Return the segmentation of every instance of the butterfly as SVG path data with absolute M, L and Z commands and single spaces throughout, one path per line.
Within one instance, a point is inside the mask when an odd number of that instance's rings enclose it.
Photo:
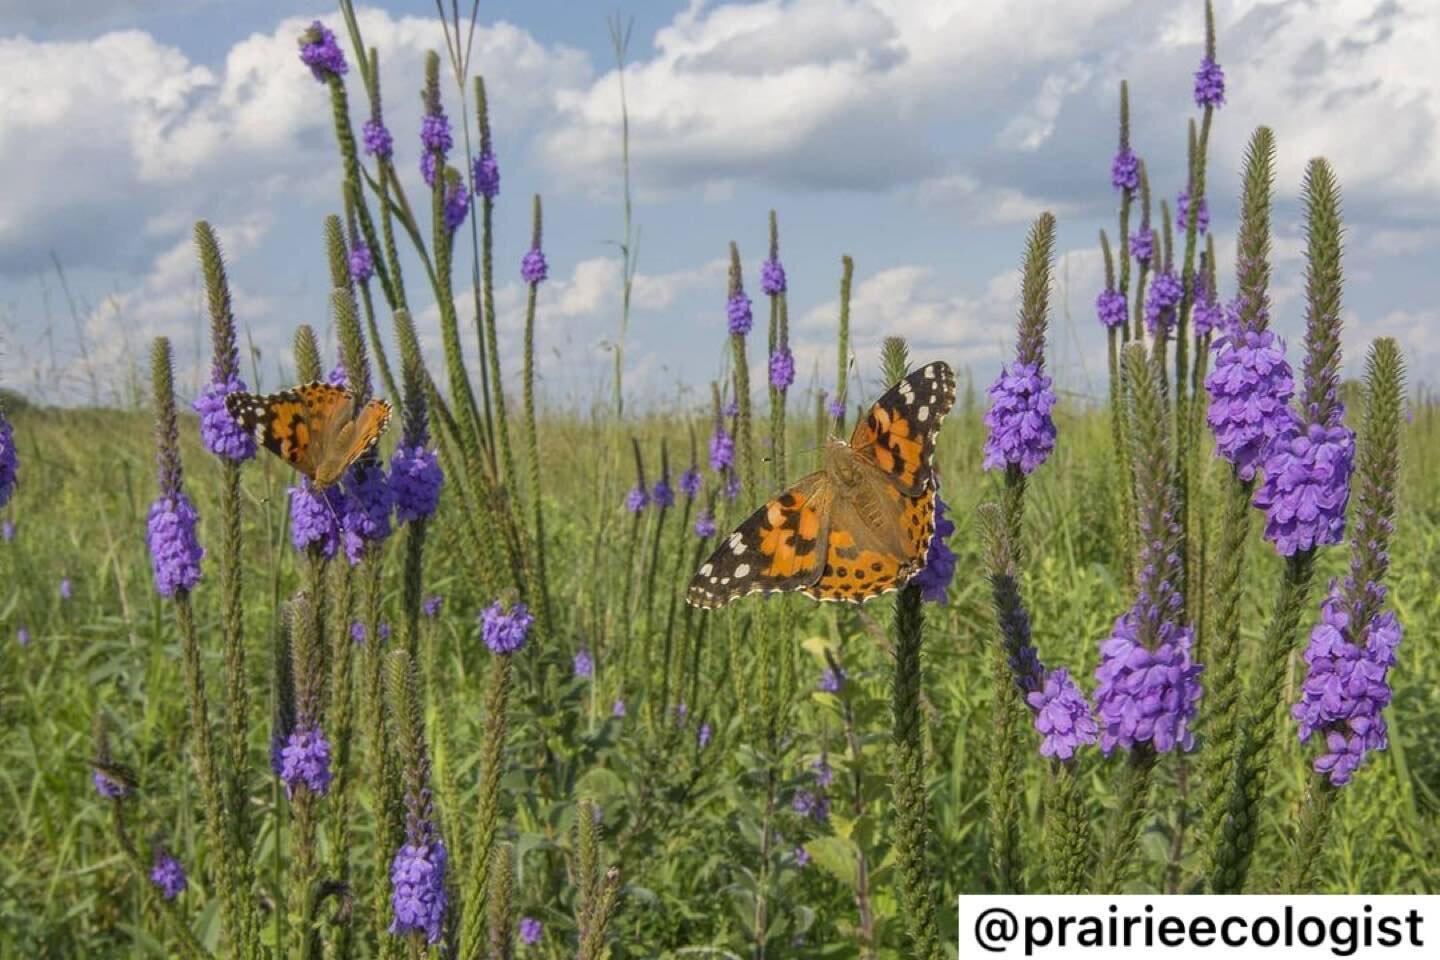
M 689 582 L 687 603 L 712 609 L 754 592 L 800 591 L 819 600 L 861 602 L 902 587 L 924 566 L 934 527 L 936 477 L 932 465 L 936 435 L 955 398 L 955 378 L 949 365 L 938 361 L 921 366 L 889 389 L 857 425 L 848 443 L 833 438 L 823 450 L 823 466 L 761 507 L 725 539 Z
M 387 401 L 372 397 L 357 413 L 354 395 L 349 389 L 320 382 L 312 382 L 267 396 L 235 391 L 226 397 L 226 408 L 233 420 L 256 437 L 257 441 L 310 479 L 314 489 L 323 490 L 336 483 L 356 460 L 374 447 L 390 421 L 392 409 Z

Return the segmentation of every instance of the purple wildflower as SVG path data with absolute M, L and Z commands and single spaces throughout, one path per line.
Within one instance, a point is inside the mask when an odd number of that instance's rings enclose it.
M 493 201 L 499 195 L 500 183 L 500 173 L 497 160 L 492 150 L 484 148 L 474 163 L 473 174 L 476 192 L 487 200 Z
M 1155 337 L 1166 337 L 1175 321 L 1175 309 L 1181 301 L 1183 289 L 1179 280 L 1172 271 L 1161 271 L 1154 276 L 1144 308 L 1144 313 L 1147 330 Z
M 658 509 L 664 509 L 674 506 L 675 502 L 674 492 L 667 477 L 661 477 L 654 486 L 651 492 L 651 499 Z
M 1051 379 L 1043 373 L 1039 362 L 1027 364 L 1018 361 L 1003 369 L 989 390 L 992 405 L 983 419 L 990 430 L 985 445 L 984 469 L 991 469 L 1015 465 L 1026 475 L 1042 465 L 1054 447 L 1057 432 L 1050 413 L 1056 402 Z
M 643 486 L 636 484 L 627 494 L 624 505 L 627 511 L 636 514 L 642 512 L 649 503 L 649 495 Z
M 697 467 L 693 464 L 681 474 L 678 483 L 679 490 L 690 500 L 694 500 L 702 490 L 703 480 Z
M 16 632 L 16 641 L 22 647 L 27 647 L 31 641 L 31 634 L 26 626 L 19 626 Z
M 717 526 L 713 511 L 707 508 L 700 512 L 694 524 L 694 533 L 703 540 L 715 536 L 717 530 Z
M 832 419 L 839 420 L 845 416 L 846 410 L 846 405 L 843 397 L 835 396 L 827 402 L 827 412 Z
M 1098 319 L 1107 329 L 1122 326 L 1126 320 L 1128 310 L 1125 294 L 1108 288 L 1099 294 L 1096 301 L 1096 307 Z
M 6 542 L 10 542 L 14 540 L 16 533 L 16 526 L 14 522 L 8 518 L 0 522 L 0 541 Z
M 388 537 L 391 531 L 390 514 L 394 504 L 392 492 L 384 471 L 379 464 L 357 464 L 345 476 L 345 496 L 341 515 L 344 545 L 347 558 L 352 566 L 357 564 L 368 554 L 368 545 L 381 542 Z
M 73 595 L 73 584 L 69 577 L 65 577 L 60 581 L 59 588 L 59 594 L 62 600 L 70 600 Z
M 160 596 L 172 597 L 179 591 L 189 592 L 200 580 L 201 570 L 200 562 L 205 552 L 196 538 L 197 512 L 183 491 L 168 495 L 163 495 L 151 505 L 147 523 L 147 544 L 151 557 L 156 589 Z
M 292 795 L 294 789 L 302 784 L 314 795 L 325 795 L 332 778 L 330 766 L 330 746 L 319 725 L 311 724 L 298 727 L 290 732 L 281 751 L 281 767 L 279 776 L 286 786 L 287 796 Z
M 350 632 L 353 644 L 357 646 L 363 646 L 367 641 L 367 630 L 366 626 L 362 621 L 356 620 L 351 623 Z
M 523 648 L 534 619 L 523 602 L 516 603 L 507 611 L 499 601 L 484 610 L 481 615 L 482 637 L 487 647 L 496 655 L 510 655 Z
M 307 478 L 298 486 L 289 488 L 292 544 L 297 551 L 316 550 L 323 559 L 334 558 L 340 543 L 340 527 L 338 517 L 344 507 L 342 494 L 334 488 L 321 492 L 313 491 Z
M 777 351 L 771 354 L 769 360 L 769 371 L 770 383 L 775 389 L 785 391 L 795 380 L 795 362 L 793 354 L 788 347 L 781 346 Z
M 187 878 L 183 867 L 177 860 L 162 849 L 157 849 L 149 878 L 153 885 L 158 889 L 165 900 L 173 900 L 187 888 Z
M 812 763 L 811 768 L 814 773 L 817 784 L 823 788 L 829 787 L 833 781 L 834 772 L 826 757 L 823 753 L 822 756 L 818 758 Z
M 797 790 L 793 796 L 791 806 L 795 812 L 803 816 L 811 816 L 816 808 L 817 800 L 815 794 L 807 790 Z
M 326 381 L 329 385 L 349 388 L 348 372 L 342 360 L 337 362 L 325 377 Z
M 537 285 L 547 279 L 548 273 L 548 265 L 543 252 L 539 247 L 533 247 L 523 255 L 520 271 L 523 281 L 532 286 Z
M 1137 260 L 1143 264 L 1148 263 L 1153 258 L 1156 235 L 1153 229 L 1143 226 L 1135 233 L 1131 234 L 1129 245 L 1130 251 Z
M 13 428 L 0 408 L 0 507 L 4 506 L 10 499 L 15 489 L 18 471 L 18 458 L 14 441 Z
M 585 679 L 591 678 L 593 674 L 593 659 L 588 649 L 583 647 L 574 654 L 573 661 L 573 675 L 578 678 Z
M 331 77 L 338 77 L 344 75 L 348 68 L 343 52 L 336 41 L 334 33 L 317 20 L 313 22 L 302 34 L 299 43 L 301 61 L 311 69 L 312 74 L 317 81 L 325 82 Z
M 1190 661 L 1192 634 L 1190 628 L 1165 621 L 1159 625 L 1159 645 L 1150 651 L 1139 640 L 1141 617 L 1135 608 L 1116 619 L 1112 635 L 1101 645 L 1101 662 L 1094 673 L 1098 682 L 1095 707 L 1100 724 L 1100 747 L 1107 756 L 1117 747 L 1127 750 L 1147 741 L 1162 754 L 1177 747 L 1188 752 L 1193 746 L 1193 733 L 1188 729 L 1202 691 L 1198 677 L 1203 668 Z
M 442 936 L 447 900 L 445 881 L 447 854 L 443 841 L 437 838 L 427 843 L 407 843 L 396 852 L 392 862 L 391 871 L 393 919 L 388 929 L 391 934 L 423 933 L 431 944 L 438 943 Z
M 1224 307 L 1214 297 L 1212 291 L 1206 290 L 1196 302 L 1192 311 L 1192 318 L 1195 336 L 1202 337 L 1215 331 L 1224 329 L 1226 318 Z
M 363 128 L 363 142 L 365 152 L 382 160 L 389 160 L 393 155 L 393 137 L 381 120 L 372 118 L 366 121 Z
M 1218 108 L 1225 103 L 1223 70 L 1210 56 L 1203 58 L 1195 74 L 1194 97 L 1197 106 Z
M 358 283 L 365 283 L 374 274 L 374 266 L 372 254 L 368 246 L 362 238 L 351 245 L 348 256 L 348 267 L 351 278 Z
M 200 416 L 200 430 L 203 443 L 207 450 L 216 455 L 234 462 L 241 462 L 253 458 L 257 449 L 256 440 L 252 432 L 243 429 L 230 415 L 226 407 L 226 397 L 234 392 L 247 390 L 245 382 L 237 377 L 226 381 L 212 381 L 206 386 L 192 406 Z M 0 504 L 5 499 L 0 495 Z
M 771 257 L 762 262 L 761 269 L 761 290 L 767 295 L 774 296 L 785 292 L 787 288 L 787 282 L 785 270 L 778 258 Z
M 704 750 L 708 745 L 712 738 L 713 730 L 710 723 L 703 723 L 700 728 L 697 735 L 697 742 L 699 749 Z
M 817 686 L 820 691 L 832 694 L 838 694 L 847 678 L 843 669 L 837 666 L 833 667 L 827 666 L 822 672 Z
M 543 925 L 541 921 L 532 917 L 526 916 L 521 918 L 519 925 L 519 934 L 522 944 L 526 946 L 532 946 L 539 942 L 543 933 Z
M 947 602 L 948 589 L 955 573 L 956 557 L 948 545 L 948 539 L 955 531 L 955 523 L 946 516 L 947 507 L 936 489 L 934 493 L 934 531 L 929 544 L 925 566 L 915 574 L 910 582 L 921 589 L 922 600 L 943 604 Z
M 1182 233 L 1188 229 L 1188 219 L 1190 204 L 1190 195 L 1188 190 L 1183 190 L 1177 195 L 1176 208 L 1176 230 Z M 1202 196 L 1199 202 L 1197 210 L 1196 226 L 1197 234 L 1203 234 L 1207 231 L 1209 223 L 1209 213 L 1206 199 Z
M 739 404 L 737 399 L 731 398 L 725 402 L 722 408 L 722 416 L 725 418 L 733 418 L 739 414 Z
M 733 465 L 735 456 L 734 439 L 723 427 L 717 426 L 710 440 L 709 451 L 709 460 L 710 468 L 717 472 L 723 472 Z
M 627 714 L 627 709 L 625 701 L 621 698 L 617 698 L 612 705 L 612 716 L 618 718 L 624 718 Z
M 391 625 L 387 622 L 381 622 L 377 629 L 377 634 L 379 639 L 382 643 L 390 638 L 392 631 Z
M 438 164 L 443 170 L 443 161 L 453 144 L 448 117 L 442 111 L 428 114 L 422 119 L 420 138 L 422 146 L 421 169 L 422 175 L 427 185 L 433 187 Z M 441 163 L 437 164 L 437 152 Z
M 738 496 L 740 489 L 740 479 L 738 473 L 732 469 L 727 471 L 724 484 L 722 488 L 722 493 L 728 502 L 734 502 Z
M 1088 700 L 1065 668 L 1058 668 L 1047 673 L 1043 689 L 1028 694 L 1026 700 L 1035 713 L 1033 722 L 1036 729 L 1043 737 L 1040 755 L 1061 760 L 1070 760 L 1080 746 L 1095 743 L 1100 733 L 1092 715 Z
M 443 603 L 443 597 L 439 595 L 432 595 L 423 602 L 422 609 L 425 616 L 432 619 L 436 617 L 440 611 Z
M 750 298 L 742 291 L 738 291 L 727 299 L 726 309 L 729 333 L 733 335 L 743 337 L 749 333 L 753 324 L 753 319 Z
M 108 799 L 122 799 L 130 794 L 130 789 L 128 785 L 121 781 L 111 777 L 98 767 L 92 770 L 92 782 L 97 793 L 102 797 Z
M 1118 151 L 1112 162 L 1111 175 L 1113 188 L 1129 193 L 1137 189 L 1139 185 L 1139 160 L 1133 152 L 1127 147 Z
M 1337 424 L 1327 427 L 1318 423 L 1303 423 L 1291 413 L 1290 421 L 1275 440 L 1264 460 L 1264 481 L 1254 495 L 1254 505 L 1266 511 L 1265 538 L 1274 542 L 1278 553 L 1287 556 L 1323 545 L 1339 543 L 1343 537 L 1350 478 L 1355 450 L 1354 434 L 1335 418 Z
M 803 846 L 796 846 L 793 851 L 793 856 L 797 867 L 804 868 L 810 862 L 811 856 L 808 850 Z
M 447 231 L 453 233 L 464 220 L 470 208 L 471 199 L 468 189 L 460 177 L 447 177 L 443 200 L 443 216 Z
M 444 478 L 435 450 L 427 451 L 422 444 L 409 448 L 402 443 L 392 456 L 389 477 L 389 488 L 394 502 L 396 522 L 402 524 L 430 517 L 437 509 Z
M 1284 354 L 1284 345 L 1272 331 L 1235 331 L 1214 341 L 1215 366 L 1204 382 L 1211 399 L 1206 419 L 1216 438 L 1217 453 L 1234 466 L 1240 479 L 1248 481 L 1254 478 L 1277 438 L 1287 429 L 1292 417 L 1288 404 L 1294 392 L 1293 374 Z

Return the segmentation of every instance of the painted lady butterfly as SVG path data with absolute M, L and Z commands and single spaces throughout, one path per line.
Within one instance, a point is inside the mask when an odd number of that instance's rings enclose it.
M 729 535 L 690 581 L 686 602 L 698 607 L 715 608 L 754 592 L 801 591 L 819 600 L 861 602 L 902 587 L 924 566 L 934 527 L 935 475 L 932 466 L 935 439 L 955 397 L 955 378 L 948 364 L 937 361 L 922 366 L 889 389 L 856 427 L 848 444 L 835 438 L 823 450 L 823 469 L 808 476 L 761 508 Z
M 292 389 L 264 396 L 241 392 L 230 393 L 226 399 L 227 412 L 242 428 L 253 433 L 259 443 L 280 457 L 311 480 L 314 489 L 322 490 L 336 483 L 354 462 L 375 446 L 390 421 L 392 407 L 386 400 L 372 398 L 356 414 L 354 394 L 348 389 L 320 382 L 311 382 Z

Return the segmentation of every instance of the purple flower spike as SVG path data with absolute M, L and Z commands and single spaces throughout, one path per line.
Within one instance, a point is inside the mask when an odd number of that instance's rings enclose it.
M 643 486 L 637 485 L 627 493 L 625 501 L 625 509 L 632 514 L 640 514 L 649 503 L 649 495 Z
M 102 797 L 108 799 L 122 799 L 130 794 L 130 788 L 124 783 L 111 777 L 98 768 L 92 771 L 92 782 L 97 793 Z
M 532 286 L 537 285 L 547 279 L 548 273 L 548 266 L 544 254 L 537 246 L 527 251 L 522 259 L 521 268 L 521 275 L 524 282 Z
M 808 850 L 803 846 L 796 846 L 793 851 L 793 856 L 797 867 L 804 868 L 810 862 L 811 856 Z
M 739 402 L 734 398 L 729 399 L 731 400 L 726 401 L 722 408 L 722 416 L 726 418 L 733 418 L 739 414 Z
M 1214 341 L 1215 368 L 1204 380 L 1210 399 L 1207 421 L 1216 438 L 1216 453 L 1235 467 L 1240 478 L 1247 481 L 1253 479 L 1275 441 L 1290 425 L 1292 417 L 1288 404 L 1294 392 L 1293 374 L 1284 354 L 1284 344 L 1269 330 L 1236 332 Z
M 468 189 L 462 179 L 455 177 L 447 182 L 443 200 L 443 213 L 446 229 L 452 234 L 464 220 L 470 208 L 471 200 Z
M 526 946 L 532 946 L 539 942 L 543 933 L 543 925 L 541 921 L 535 918 L 526 916 L 521 918 L 519 925 L 519 934 L 522 944 Z
M 200 562 L 205 552 L 199 544 L 196 534 L 198 514 L 186 495 L 182 491 L 171 495 L 162 496 L 152 504 L 147 521 L 147 544 L 151 557 L 156 589 L 159 596 L 172 597 L 179 591 L 191 591 L 202 576 Z
M 425 616 L 432 619 L 438 615 L 441 609 L 443 602 L 443 598 L 439 595 L 432 595 L 423 602 L 422 609 Z
M 0 541 L 8 543 L 14 540 L 16 533 L 16 524 L 8 518 L 0 522 Z
M 1182 298 L 1183 288 L 1178 278 L 1170 271 L 1156 273 L 1151 284 L 1144 309 L 1144 313 L 1147 329 L 1153 336 L 1160 337 L 1167 336 L 1175 321 L 1175 310 Z
M 408 449 L 403 444 L 396 449 L 391 461 L 389 485 L 393 497 L 397 524 L 429 518 L 437 509 L 444 478 L 435 450 L 427 451 L 421 444 Z
M 1043 464 L 1054 447 L 1057 432 L 1050 414 L 1057 400 L 1051 386 L 1051 378 L 1043 374 L 1040 363 L 1025 364 L 1017 361 L 1009 367 L 1005 367 L 989 390 L 991 406 L 983 419 L 990 431 L 985 444 L 984 469 L 993 469 L 1016 464 L 1024 474 L 1029 474 Z
M 381 120 L 372 118 L 366 121 L 363 128 L 363 142 L 365 152 L 382 160 L 389 160 L 393 155 L 393 137 Z
M 1114 188 L 1129 193 L 1139 188 L 1139 160 L 1129 148 L 1124 148 L 1117 153 L 1113 160 L 1111 170 L 1112 184 Z
M 423 933 L 430 944 L 438 943 L 442 937 L 447 900 L 445 881 L 447 854 L 443 842 L 436 838 L 433 842 L 406 844 L 397 851 L 392 862 L 391 873 L 393 919 L 388 929 L 391 934 Z
M 534 618 L 524 603 L 517 603 L 507 611 L 500 602 L 496 602 L 484 610 L 481 615 L 482 639 L 491 652 L 497 655 L 509 655 L 521 650 L 525 644 Z
M 573 660 L 573 673 L 575 677 L 582 679 L 589 679 L 593 674 L 593 659 L 587 648 L 582 648 L 575 653 Z
M 811 816 L 816 807 L 817 799 L 812 792 L 805 790 L 797 790 L 792 799 L 792 809 L 797 813 L 803 816 Z
M 1194 97 L 1197 106 L 1218 108 L 1225 103 L 1224 77 L 1223 71 L 1219 64 L 1209 57 L 1204 57 L 1195 74 Z
M 820 691 L 832 694 L 838 694 L 844 684 L 846 677 L 845 672 L 840 668 L 827 667 L 823 670 L 817 686 Z
M 770 354 L 769 365 L 770 384 L 776 389 L 783 391 L 789 388 L 795 379 L 795 362 L 793 354 L 787 347 L 781 347 L 775 353 Z
M 287 796 L 293 795 L 294 789 L 302 784 L 314 795 L 325 795 L 331 782 L 330 749 L 328 741 L 318 726 L 314 724 L 297 728 L 291 731 L 281 752 L 281 762 L 280 779 L 285 783 Z
M 947 601 L 948 589 L 955 573 L 956 557 L 948 545 L 948 538 L 955 532 L 955 523 L 946 516 L 947 507 L 937 490 L 934 495 L 934 532 L 929 545 L 925 566 L 912 577 L 911 583 L 920 588 L 923 600 L 944 605 Z
M 308 479 L 304 479 L 299 487 L 289 487 L 292 544 L 297 551 L 303 552 L 313 548 L 325 559 L 332 559 L 338 550 L 341 533 L 338 518 L 344 508 L 343 499 L 337 501 L 337 492 L 333 487 L 323 493 L 317 493 L 311 489 Z
M 10 499 L 15 489 L 18 471 L 18 460 L 12 426 L 0 409 L 0 507 L 4 506 Z
M 703 540 L 715 536 L 717 529 L 716 521 L 711 510 L 705 509 L 700 512 L 694 524 L 694 533 Z
M 679 490 L 689 499 L 693 501 L 701 491 L 704 483 L 698 468 L 693 464 L 681 474 L 678 483 Z
M 1142 227 L 1140 230 L 1130 236 L 1129 248 L 1132 255 L 1143 264 L 1147 264 L 1153 258 L 1156 235 L 1153 229 Z
M 1193 748 L 1193 736 L 1189 727 L 1202 691 L 1198 678 L 1203 668 L 1190 661 L 1192 634 L 1190 628 L 1167 622 L 1160 624 L 1158 646 L 1152 652 L 1139 642 L 1140 615 L 1133 609 L 1117 618 L 1112 635 L 1101 645 L 1101 662 L 1097 669 L 1096 712 L 1100 725 L 1100 748 L 1108 756 L 1117 746 L 1127 751 L 1142 743 L 1149 743 L 1162 754 L 1178 747 L 1186 752 Z
M 1254 495 L 1254 505 L 1266 512 L 1265 538 L 1274 542 L 1278 553 L 1287 557 L 1322 545 L 1340 543 L 1343 537 L 1350 476 L 1355 452 L 1354 435 L 1341 424 L 1329 427 L 1316 423 L 1303 424 L 1292 413 L 1290 422 L 1274 443 L 1264 461 L 1264 482 Z
M 733 439 L 723 427 L 717 427 L 710 440 L 709 453 L 711 469 L 717 472 L 723 472 L 733 465 L 735 452 Z
M 1176 210 L 1176 223 L 1177 231 L 1184 233 L 1188 228 L 1188 219 L 1190 203 L 1190 196 L 1188 191 L 1182 191 L 1177 195 Z M 1203 234 L 1207 231 L 1209 223 L 1209 216 L 1207 202 L 1203 196 L 1198 205 L 1196 226 L 1197 234 Z
M 348 256 L 348 267 L 351 278 L 358 283 L 365 283 L 374 274 L 374 264 L 372 254 L 367 244 L 362 240 L 358 240 L 351 246 Z
M 783 266 L 777 258 L 771 258 L 764 261 L 761 266 L 761 290 L 767 295 L 774 296 L 785 292 L 787 288 L 786 274 Z
M 1200 337 L 1224 329 L 1226 320 L 1224 307 L 1219 303 L 1207 292 L 1196 303 L 1192 311 L 1192 319 L 1195 336 Z
M 391 532 L 390 515 L 395 501 L 385 471 L 377 464 L 359 464 L 350 470 L 345 479 L 343 509 L 341 516 L 345 553 L 352 566 L 358 564 L 369 553 L 368 546 L 386 540 Z
M 1043 689 L 1028 694 L 1026 700 L 1035 713 L 1034 726 L 1043 738 L 1040 755 L 1061 760 L 1069 760 L 1081 746 L 1095 743 L 1099 736 L 1098 727 L 1091 715 L 1091 706 L 1083 693 L 1065 668 L 1058 668 L 1047 673 Z
M 317 81 L 325 82 L 331 77 L 343 76 L 348 68 L 343 52 L 337 43 L 334 33 L 317 20 L 300 36 L 300 60 L 311 69 L 312 74 Z
M 623 699 L 617 698 L 612 705 L 612 716 L 618 718 L 624 718 L 627 714 L 627 706 Z
M 741 290 L 727 300 L 726 310 L 730 334 L 743 337 L 749 333 L 753 325 L 753 321 L 750 298 Z
M 675 506 L 675 497 L 673 489 L 670 484 L 668 478 L 662 477 L 654 486 L 651 493 L 651 499 L 657 508 L 665 509 Z
M 473 173 L 476 192 L 487 200 L 493 201 L 498 195 L 500 190 L 500 173 L 497 160 L 492 150 L 484 149 L 474 163 Z
M 707 747 L 713 736 L 713 730 L 711 724 L 705 722 L 700 728 L 697 735 L 697 744 L 699 749 L 703 750 Z
M 73 584 L 69 577 L 65 577 L 60 581 L 59 588 L 59 594 L 62 600 L 70 600 L 73 595 Z
M 1125 295 L 1112 289 L 1106 289 L 1099 294 L 1096 301 L 1097 316 L 1102 325 L 1108 329 L 1118 327 L 1124 324 L 1127 318 L 1128 309 Z
M 187 887 L 187 878 L 183 867 L 177 860 L 162 849 L 156 851 L 154 862 L 149 877 L 153 885 L 158 889 L 165 900 L 175 900 Z
M 425 115 L 422 121 L 420 136 L 423 151 L 428 154 L 438 151 L 442 156 L 447 155 L 453 145 L 449 118 L 442 112 Z
M 16 632 L 16 641 L 22 647 L 27 647 L 31 641 L 31 635 L 29 629 L 24 626 L 19 626 Z
M 827 406 L 827 412 L 832 419 L 838 420 L 844 417 L 846 412 L 846 406 L 843 398 L 837 396 L 828 401 Z
M 233 392 L 247 390 L 246 383 L 238 378 L 223 382 L 211 381 L 193 404 L 193 408 L 200 416 L 200 427 L 203 444 L 211 453 L 234 462 L 240 462 L 253 458 L 258 447 L 254 435 L 235 422 L 226 409 L 226 397 Z M 0 493 L 0 505 L 5 501 Z M 0 448 L 5 444 L 0 437 Z M 4 478 L 0 477 L 0 488 Z

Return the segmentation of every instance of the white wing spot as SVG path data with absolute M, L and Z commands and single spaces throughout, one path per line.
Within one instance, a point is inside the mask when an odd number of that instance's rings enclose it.
M 720 580 L 720 583 L 722 586 L 730 584 L 731 578 L 729 577 L 725 577 Z
M 748 564 L 741 564 L 734 570 L 734 576 L 737 578 L 745 578 L 750 572 L 750 568 Z
M 737 556 L 742 555 L 745 551 L 745 544 L 737 535 L 732 546 L 732 553 Z
M 929 405 L 918 408 L 917 419 L 922 423 L 928 420 L 930 413 Z
M 934 378 L 934 369 L 933 365 L 927 365 L 924 369 L 923 373 L 926 378 Z
M 714 566 L 708 562 L 700 568 L 699 573 L 702 576 L 710 576 Z

